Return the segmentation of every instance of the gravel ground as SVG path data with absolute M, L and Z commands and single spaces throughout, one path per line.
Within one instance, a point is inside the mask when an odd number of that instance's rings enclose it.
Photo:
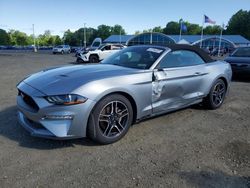
M 87 139 L 81 139 L 66 141 L 55 141 L 31 137 L 17 122 L 15 97 L 17 92 L 15 87 L 18 82 L 27 75 L 34 72 L 48 67 L 71 64 L 76 59 L 71 55 L 61 55 L 25 53 L 16 53 L 0 52 L 0 155 L 0 187 L 117 187 L 214 187 L 245 188 L 250 187 L 250 78 L 240 78 L 232 82 L 230 92 L 224 104 L 220 109 L 213 111 L 205 110 L 199 107 L 192 107 L 142 122 L 131 127 L 127 135 L 120 141 L 111 145 L 99 146 Z

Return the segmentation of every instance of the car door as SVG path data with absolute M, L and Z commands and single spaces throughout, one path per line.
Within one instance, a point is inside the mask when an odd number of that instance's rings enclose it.
M 102 48 L 100 54 L 99 55 L 99 59 L 102 60 L 109 56 L 111 52 L 111 45 L 106 45 L 106 46 Z
M 160 62 L 156 68 L 153 73 L 152 92 L 152 101 L 153 113 L 159 113 L 163 111 L 170 111 L 174 109 L 177 109 L 192 103 L 204 95 L 202 87 L 206 77 L 207 73 L 205 62 L 203 60 L 199 55 L 194 52 L 186 50 L 176 50 L 178 51 L 169 52 Z

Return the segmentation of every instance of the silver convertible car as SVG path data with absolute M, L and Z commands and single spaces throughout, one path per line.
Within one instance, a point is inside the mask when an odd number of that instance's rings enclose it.
M 132 124 L 146 118 L 162 114 L 189 106 L 195 104 L 201 103 L 205 107 L 211 109 L 215 109 L 221 106 L 229 87 L 232 74 L 231 68 L 229 64 L 223 61 L 216 61 L 211 59 L 200 49 L 196 47 L 185 45 L 175 45 L 167 47 L 153 46 L 132 46 L 124 49 L 116 53 L 104 60 L 99 64 L 77 65 L 47 69 L 31 75 L 20 82 L 17 86 L 18 90 L 17 105 L 19 110 L 18 117 L 20 124 L 30 132 L 34 136 L 56 139 L 64 139 L 84 137 L 88 137 L 102 144 L 108 144 L 119 140 L 125 135 Z

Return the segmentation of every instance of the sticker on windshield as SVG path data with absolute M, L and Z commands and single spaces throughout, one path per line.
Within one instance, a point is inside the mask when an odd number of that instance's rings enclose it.
M 162 50 L 155 48 L 149 48 L 146 50 L 152 52 L 156 53 L 160 53 L 164 50 Z

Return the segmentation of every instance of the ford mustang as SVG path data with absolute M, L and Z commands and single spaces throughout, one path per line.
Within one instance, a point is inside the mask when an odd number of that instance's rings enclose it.
M 173 111 L 195 104 L 203 104 L 204 108 L 215 109 L 221 106 L 229 89 L 232 73 L 230 65 L 226 62 L 213 60 L 205 53 L 197 47 L 186 45 L 174 45 L 166 47 L 147 45 L 139 45 L 126 48 L 112 55 L 98 64 L 76 65 L 47 69 L 31 75 L 24 79 L 17 85 L 18 93 L 17 97 L 18 117 L 20 124 L 34 136 L 56 139 L 65 139 L 87 137 L 102 144 L 107 144 L 115 142 L 122 138 L 127 132 L 132 124 L 141 120 L 147 118 Z

